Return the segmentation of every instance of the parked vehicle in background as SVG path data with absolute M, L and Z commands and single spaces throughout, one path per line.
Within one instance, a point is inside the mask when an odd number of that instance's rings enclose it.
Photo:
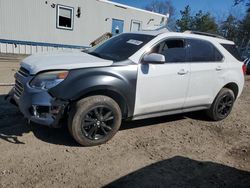
M 85 146 L 91 146 L 104 143 L 112 138 L 119 129 L 123 119 L 130 120 L 135 120 L 200 110 L 206 110 L 209 117 L 215 121 L 224 120 L 230 113 L 235 101 L 241 94 L 244 84 L 244 65 L 234 43 L 218 36 L 205 33 L 196 32 L 182 33 L 155 31 L 143 32 L 126 33 L 118 35 L 84 53 L 39 54 L 31 56 L 23 60 L 20 70 L 15 75 L 16 83 L 9 95 L 11 100 L 15 102 L 25 117 L 34 122 L 53 127 L 60 127 L 63 121 L 68 121 L 68 127 L 71 134 L 78 143 Z
M 246 65 L 246 74 L 249 75 L 250 75 L 250 58 L 248 58 L 244 60 L 244 64 Z
M 250 75 L 250 59 L 249 59 L 246 65 L 246 74 L 249 75 Z

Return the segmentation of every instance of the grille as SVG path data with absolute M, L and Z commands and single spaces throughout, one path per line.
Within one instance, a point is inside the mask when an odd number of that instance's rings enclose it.
M 14 93 L 18 98 L 22 95 L 23 91 L 23 86 L 17 79 L 15 82 Z
M 29 75 L 29 71 L 26 69 L 22 67 L 21 67 L 18 72 L 20 74 L 25 77 L 28 77 Z

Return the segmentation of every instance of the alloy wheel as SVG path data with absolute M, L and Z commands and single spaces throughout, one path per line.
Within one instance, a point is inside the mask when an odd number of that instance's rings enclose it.
M 233 97 L 229 95 L 224 95 L 220 100 L 217 107 L 217 111 L 219 115 L 223 117 L 227 116 L 230 112 L 233 106 Z
M 115 117 L 114 116 L 113 112 L 109 107 L 105 106 L 98 106 L 93 108 L 89 111 L 86 114 L 83 118 L 82 122 L 81 129 L 83 133 L 88 139 L 93 140 L 98 140 L 103 138 L 106 136 L 113 130 Z

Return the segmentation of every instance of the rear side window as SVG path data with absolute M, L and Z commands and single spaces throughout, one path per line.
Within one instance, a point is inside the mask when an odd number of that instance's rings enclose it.
M 236 45 L 228 44 L 221 44 L 228 52 L 238 60 L 241 61 L 243 61 L 242 56 L 241 56 L 239 51 Z
M 161 43 L 152 49 L 151 53 L 157 53 L 161 54 L 165 56 L 165 59 L 166 63 L 184 62 L 186 62 L 186 52 L 185 41 L 181 39 L 170 39 Z
M 193 39 L 189 39 L 187 40 L 188 44 L 188 50 L 189 48 L 188 58 L 190 62 L 217 62 L 222 61 L 223 57 L 221 53 L 214 47 L 214 45 L 209 42 L 203 40 Z

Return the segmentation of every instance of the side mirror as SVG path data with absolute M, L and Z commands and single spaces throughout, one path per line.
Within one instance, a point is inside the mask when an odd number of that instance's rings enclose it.
M 144 62 L 142 63 L 160 64 L 164 64 L 165 62 L 165 56 L 161 54 L 153 53 L 149 54 L 144 56 L 142 61 Z

